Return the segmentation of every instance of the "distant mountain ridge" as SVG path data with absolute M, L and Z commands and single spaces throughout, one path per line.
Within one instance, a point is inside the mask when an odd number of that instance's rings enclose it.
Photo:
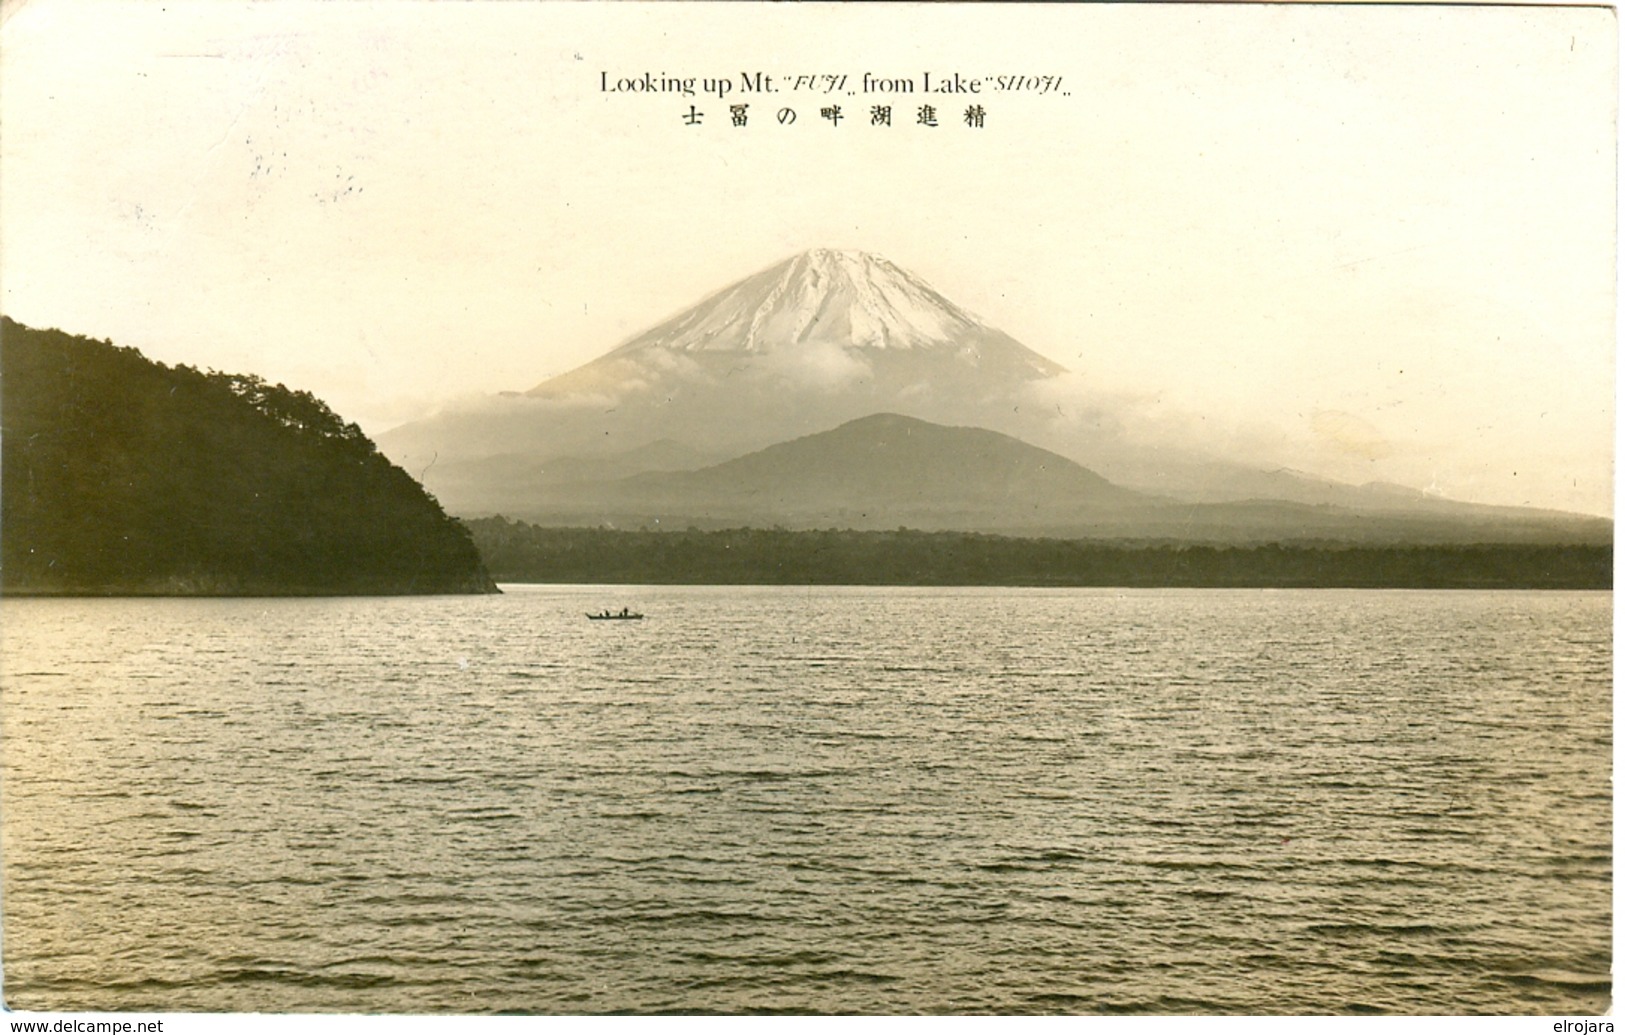
M 726 461 L 686 471 L 647 471 L 626 477 L 558 482 L 536 480 L 531 498 L 508 509 L 524 517 L 591 523 L 631 518 L 641 522 L 684 521 L 816 525 L 845 522 L 855 527 L 893 527 L 901 523 L 922 527 L 1017 527 L 1145 507 L 1147 498 L 1116 486 L 1064 457 L 986 429 L 943 426 L 896 414 L 876 414 Z
M 547 526 L 605 526 L 643 528 L 756 527 L 981 531 L 1002 534 L 1233 543 L 1350 541 L 1359 542 L 1544 541 L 1594 543 L 1609 542 L 1611 522 L 1562 515 L 1441 503 L 1431 509 L 1355 511 L 1347 508 L 1264 500 L 1199 505 L 1126 489 L 1058 454 L 985 429 L 943 426 L 896 414 L 877 414 L 696 470 L 653 472 L 590 481 L 534 483 L 529 496 L 511 496 L 502 514 Z
M 911 521 L 934 526 L 950 516 L 960 522 L 1007 524 L 1037 515 L 1122 508 L 1142 499 L 1062 457 L 985 429 L 941 426 L 895 414 L 877 414 L 696 471 L 639 475 L 616 484 L 622 495 L 677 507 L 752 510 L 794 523 L 835 513 L 894 523 Z

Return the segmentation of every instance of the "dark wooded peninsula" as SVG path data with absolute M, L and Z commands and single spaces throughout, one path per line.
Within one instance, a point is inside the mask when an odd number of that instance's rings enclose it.
M 500 581 L 554 583 L 691 584 L 958 585 L 1088 587 L 1187 587 L 1537 589 L 1611 589 L 1612 546 L 1590 544 L 1497 544 L 1382 546 L 1336 544 L 1310 545 L 1222 546 L 1009 537 L 966 532 L 880 531 L 800 531 L 756 529 L 655 531 L 543 527 L 496 517 L 467 522 L 491 572 Z
M 412 478 L 382 456 L 354 423 L 346 423 L 313 395 L 254 377 L 168 366 L 148 360 L 136 350 L 2 319 L 0 334 L 0 590 L 13 595 L 322 595 L 495 592 L 469 534 Z

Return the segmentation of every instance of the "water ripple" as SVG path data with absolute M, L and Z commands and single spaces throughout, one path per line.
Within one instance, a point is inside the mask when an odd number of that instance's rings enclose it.
M 1588 1014 L 1611 1006 L 1611 599 L 1609 594 L 1187 591 L 625 588 L 614 594 L 650 616 L 633 631 L 578 620 L 606 596 L 603 587 L 516 587 L 499 599 L 1 601 L 8 999 L 20 1009 L 552 1013 L 1433 1013 Z

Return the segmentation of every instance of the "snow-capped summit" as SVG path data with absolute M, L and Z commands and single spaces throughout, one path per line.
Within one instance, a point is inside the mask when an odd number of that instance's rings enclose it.
M 682 314 L 626 343 L 622 351 L 654 346 L 682 350 L 766 352 L 810 341 L 838 343 L 849 348 L 908 348 L 948 345 L 980 328 L 979 322 L 926 284 L 882 257 L 864 252 L 815 249 L 800 254 L 734 284 Z
M 552 398 L 582 392 L 611 393 L 632 384 L 648 384 L 658 368 L 664 381 L 678 356 L 706 366 L 724 357 L 736 375 L 739 362 L 760 356 L 777 381 L 828 385 L 833 380 L 888 381 L 886 353 L 931 352 L 950 362 L 933 371 L 917 369 L 920 357 L 910 364 L 907 380 L 939 383 L 960 373 L 1031 380 L 1063 372 L 1060 367 L 976 319 L 915 276 L 877 254 L 819 248 L 798 254 L 729 286 L 686 311 L 638 335 L 594 362 L 537 386 L 530 394 Z

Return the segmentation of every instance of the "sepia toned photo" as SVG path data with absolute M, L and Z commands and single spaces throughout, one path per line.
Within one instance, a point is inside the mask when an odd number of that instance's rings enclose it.
M 1544 1016 L 1597 1032 L 1612 1006 L 1612 645 L 1618 24 L 1612 8 L 1315 4 L 873 4 L 32 0 L 0 6 L 0 950 L 5 1008 L 26 1015 L 677 1015 Z

